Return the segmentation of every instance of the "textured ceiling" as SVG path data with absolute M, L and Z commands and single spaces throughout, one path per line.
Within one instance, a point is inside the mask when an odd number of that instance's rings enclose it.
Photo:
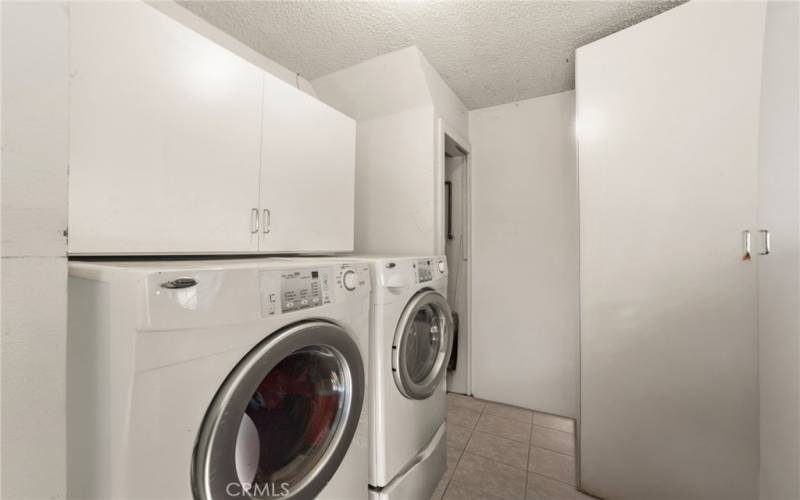
M 215 1 L 179 1 L 188 9 L 277 62 L 311 80 L 377 56 L 415 44 L 466 105 L 473 109 L 574 89 L 574 52 L 576 48 L 678 5 L 684 1 L 487 1 L 349 1 Z

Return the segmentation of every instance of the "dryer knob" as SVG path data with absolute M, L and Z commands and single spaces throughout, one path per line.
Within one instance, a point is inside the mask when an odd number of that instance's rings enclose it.
M 446 270 L 446 265 L 444 261 L 443 260 L 439 260 L 438 263 L 438 269 L 440 273 L 444 273 Z
M 346 290 L 351 291 L 355 290 L 357 286 L 357 276 L 354 270 L 348 270 L 343 273 L 342 281 L 343 285 Z

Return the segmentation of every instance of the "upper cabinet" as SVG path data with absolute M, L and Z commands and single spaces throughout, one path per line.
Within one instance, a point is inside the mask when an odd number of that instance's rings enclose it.
M 250 232 L 250 210 L 257 206 L 260 156 L 263 71 L 145 4 L 122 2 L 71 4 L 71 60 L 69 250 L 72 254 L 201 253 L 256 251 L 259 239 Z
M 354 234 L 355 121 L 310 96 L 287 85 L 268 74 L 265 78 L 261 192 L 262 222 L 261 227 L 261 250 L 266 252 L 297 251 L 317 252 L 353 250 Z
M 69 253 L 76 255 L 275 253 L 352 251 L 355 126 L 351 119 L 221 47 L 143 2 L 71 3 L 70 50 L 71 57 L 69 237 Z

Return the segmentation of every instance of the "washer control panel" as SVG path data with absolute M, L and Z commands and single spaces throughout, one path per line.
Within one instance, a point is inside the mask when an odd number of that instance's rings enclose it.
M 433 280 L 433 263 L 431 259 L 426 259 L 417 261 L 416 266 L 416 272 L 418 280 L 418 283 L 422 283 L 429 282 Z
M 268 316 L 311 308 L 330 303 L 332 299 L 330 288 L 332 268 L 320 268 L 288 269 L 263 271 L 259 274 L 262 316 Z
M 330 302 L 330 298 L 328 286 L 328 273 L 324 271 L 314 270 L 304 270 L 283 272 L 281 276 L 281 310 L 285 312 L 304 309 L 321 305 Z
M 293 312 L 337 302 L 337 298 L 342 299 L 354 293 L 360 293 L 369 288 L 369 269 L 367 265 L 361 266 L 346 264 L 341 264 L 333 266 L 260 271 L 259 277 L 262 317 Z

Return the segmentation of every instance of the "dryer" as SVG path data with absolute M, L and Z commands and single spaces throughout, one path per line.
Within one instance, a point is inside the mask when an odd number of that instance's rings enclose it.
M 368 498 L 368 451 L 367 388 L 370 275 L 368 264 L 311 258 L 295 263 L 265 259 L 194 261 L 70 262 L 69 293 L 67 440 L 69 497 L 207 499 L 263 497 L 349 499 Z
M 370 264 L 372 282 L 371 355 L 369 403 L 370 411 L 370 497 L 392 499 L 414 499 L 429 498 L 446 470 L 446 401 L 445 376 L 453 340 L 452 316 L 446 299 L 447 285 L 447 264 L 445 256 L 406 256 L 402 257 L 377 257 L 364 259 Z

